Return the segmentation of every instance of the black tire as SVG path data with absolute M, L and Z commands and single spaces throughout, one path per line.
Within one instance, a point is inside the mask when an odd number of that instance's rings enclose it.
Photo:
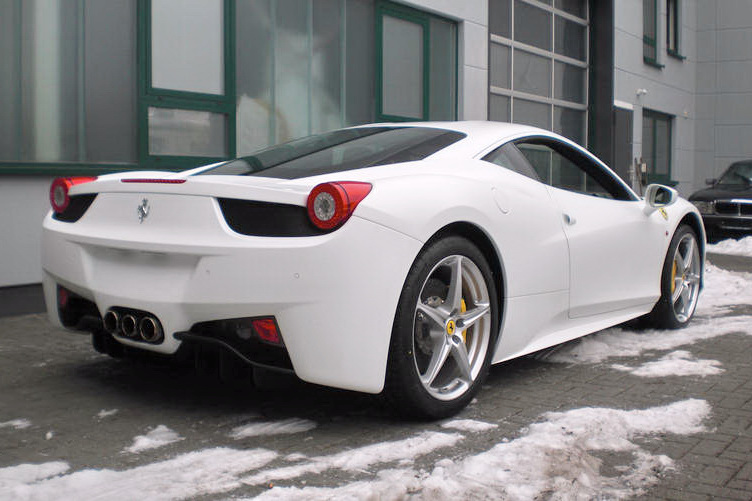
M 698 237 L 694 230 L 689 225 L 681 225 L 676 231 L 672 238 L 662 267 L 661 284 L 661 297 L 652 310 L 645 318 L 645 323 L 650 327 L 668 329 L 676 329 L 684 327 L 690 322 L 697 304 L 697 297 L 702 279 L 703 270 Z M 693 302 L 685 311 L 677 313 L 677 309 L 683 310 L 673 297 L 677 284 L 676 273 L 674 266 L 677 249 L 680 246 L 693 245 L 697 252 L 692 258 L 698 260 L 696 283 L 691 284 L 697 289 L 692 289 L 690 296 Z M 695 276 L 690 278 L 695 280 Z
M 419 254 L 407 276 L 395 315 L 390 346 L 385 387 L 382 394 L 389 405 L 400 414 L 418 419 L 439 419 L 455 414 L 468 405 L 480 388 L 486 376 L 495 348 L 500 315 L 492 271 L 480 250 L 466 238 L 449 236 L 429 244 Z M 468 317 L 474 312 L 489 311 L 477 320 L 468 320 L 466 329 L 461 331 L 462 319 L 458 315 L 450 316 L 442 332 L 439 322 L 431 320 L 418 310 L 420 300 L 422 308 L 427 305 L 421 297 L 430 288 L 447 287 L 444 300 L 430 298 L 435 301 L 441 301 L 438 308 L 449 308 L 449 294 L 452 288 L 435 277 L 452 265 L 443 263 L 453 259 L 459 270 L 462 310 Z M 456 398 L 451 391 L 437 399 L 437 390 L 425 386 L 418 368 L 419 360 L 429 359 L 424 381 L 428 376 L 435 351 L 430 354 L 422 348 L 421 339 L 426 343 L 443 343 L 453 346 L 438 371 L 432 371 L 435 377 L 430 380 L 448 379 L 447 387 L 454 385 Z M 464 350 L 466 372 L 460 369 L 460 356 L 454 350 Z M 472 302 L 473 292 L 488 298 L 476 303 Z M 461 373 L 454 381 L 451 363 L 455 364 L 454 371 Z M 450 331 L 449 322 L 456 317 L 456 325 Z M 466 294 L 470 303 L 466 312 Z M 439 338 L 446 334 L 447 338 L 443 341 Z M 471 279 L 466 281 L 465 271 Z

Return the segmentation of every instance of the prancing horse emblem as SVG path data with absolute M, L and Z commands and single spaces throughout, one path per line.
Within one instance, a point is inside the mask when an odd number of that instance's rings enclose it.
M 137 211 L 140 224 L 147 218 L 149 214 L 150 208 L 148 204 L 148 201 L 145 197 L 137 208 Z

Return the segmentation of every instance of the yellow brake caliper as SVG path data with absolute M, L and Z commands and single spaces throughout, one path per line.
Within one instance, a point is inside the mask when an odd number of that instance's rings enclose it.
M 466 303 L 464 299 L 465 298 L 461 299 L 461 312 L 463 313 L 467 311 L 466 304 Z M 463 339 L 463 341 L 466 345 L 466 335 L 467 329 L 464 329 L 461 334 Z
M 671 282 L 671 293 L 673 294 L 675 290 L 675 282 L 677 267 L 676 260 L 674 260 L 672 265 Z

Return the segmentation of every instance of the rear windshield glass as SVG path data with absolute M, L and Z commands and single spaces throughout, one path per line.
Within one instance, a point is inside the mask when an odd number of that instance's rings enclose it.
M 196 175 L 240 175 L 259 176 L 286 179 L 294 179 L 381 165 L 420 160 L 465 137 L 463 133 L 434 128 L 420 127 L 370 127 L 364 128 L 339 130 L 311 136 L 261 150 L 251 155 L 233 160 L 201 172 Z

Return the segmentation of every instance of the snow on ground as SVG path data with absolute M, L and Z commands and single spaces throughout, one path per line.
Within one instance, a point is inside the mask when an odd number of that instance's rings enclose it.
M 157 427 L 151 430 L 145 435 L 141 435 L 134 437 L 134 441 L 132 445 L 124 449 L 124 452 L 135 453 L 139 453 L 146 450 L 158 448 L 184 439 L 178 435 L 178 434 L 164 425 L 158 425 Z
M 343 451 L 332 455 L 315 457 L 306 462 L 260 472 L 245 478 L 243 482 L 250 485 L 259 485 L 277 481 L 296 478 L 306 474 L 315 474 L 334 469 L 353 472 L 361 471 L 378 464 L 384 464 L 406 459 L 410 461 L 439 449 L 454 445 L 464 437 L 455 433 L 451 434 L 426 431 L 415 436 L 402 440 L 378 443 Z
M 78 499 L 90 501 L 129 501 L 135 498 L 153 500 L 167 500 L 193 498 L 204 495 L 228 492 L 241 486 L 239 477 L 248 472 L 263 467 L 278 456 L 275 452 L 261 449 L 239 451 L 225 448 L 214 448 L 180 455 L 172 459 L 145 465 L 122 471 L 89 469 L 62 475 L 69 467 L 67 463 L 53 462 L 36 465 L 22 465 L 0 469 L 0 499 L 14 500 L 21 499 L 30 501 L 56 499 Z
M 118 411 L 118 409 L 113 409 L 105 410 L 107 409 L 104 409 L 100 410 L 96 417 L 99 419 L 103 419 L 110 416 L 115 415 Z
M 54 432 L 52 431 L 48 431 L 45 435 L 45 440 L 49 440 L 53 438 L 54 434 Z
M 662 351 L 672 350 L 678 347 L 693 344 L 699 341 L 713 338 L 736 332 L 752 335 L 752 316 L 739 316 L 735 317 L 726 317 L 709 320 L 694 319 L 687 328 L 675 330 L 647 330 L 637 332 L 620 328 L 611 328 L 558 347 L 553 352 L 539 356 L 543 360 L 560 363 L 601 363 L 612 357 L 631 357 L 638 356 L 645 352 L 657 350 Z
M 635 376 L 646 377 L 687 376 L 699 376 L 716 375 L 725 371 L 720 367 L 721 363 L 715 360 L 701 359 L 695 358 L 690 352 L 683 350 L 679 350 L 670 353 L 655 361 L 645 363 L 637 367 L 632 367 L 619 364 L 612 364 L 611 368 L 621 371 L 628 372 Z
M 727 311 L 729 306 L 752 303 L 752 273 L 736 272 L 722 269 L 708 263 L 705 268 L 704 287 L 698 301 L 697 314 L 715 314 Z
M 748 236 L 738 240 L 732 239 L 727 239 L 714 244 L 707 244 L 707 251 L 713 253 L 748 256 L 752 257 L 752 236 Z
M 487 431 L 498 427 L 499 425 L 470 419 L 456 419 L 441 424 L 441 428 L 460 430 L 458 431 L 479 432 Z
M 257 422 L 248 424 L 234 428 L 230 434 L 231 437 L 237 440 L 249 437 L 267 435 L 290 434 L 306 432 L 311 430 L 317 427 L 317 422 L 299 418 L 290 418 L 284 420 L 269 422 Z
M 673 468 L 673 461 L 666 456 L 652 454 L 635 443 L 634 439 L 668 433 L 691 434 L 706 431 L 702 423 L 710 415 L 710 406 L 703 400 L 690 399 L 667 405 L 641 410 L 624 410 L 604 408 L 583 408 L 545 414 L 543 421 L 531 425 L 520 438 L 497 444 L 487 451 L 455 461 L 448 459 L 441 459 L 430 473 L 408 469 L 385 470 L 378 473 L 376 480 L 360 481 L 334 488 L 302 487 L 275 487 L 256 498 L 261 500 L 278 499 L 288 500 L 369 499 L 402 499 L 408 496 L 417 499 L 443 500 L 458 499 L 499 499 L 522 500 L 546 498 L 553 496 L 557 499 L 620 499 L 642 494 L 646 488 L 656 483 L 665 472 Z M 594 451 L 631 453 L 632 464 L 624 465 L 617 476 L 605 476 L 600 473 L 600 459 L 593 455 Z
M 31 424 L 30 420 L 24 419 L 15 419 L 8 421 L 4 422 L 0 422 L 0 428 L 4 428 L 11 427 L 18 430 L 28 428 Z

